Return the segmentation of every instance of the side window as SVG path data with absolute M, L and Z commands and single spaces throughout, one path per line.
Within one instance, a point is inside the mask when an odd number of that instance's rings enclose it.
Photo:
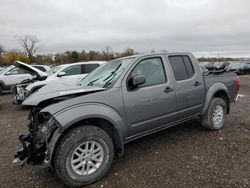
M 75 75 L 81 74 L 81 66 L 79 65 L 74 65 L 76 66 L 71 66 L 65 69 L 64 70 L 64 71 L 66 75 L 66 76 Z
M 175 79 L 178 81 L 188 79 L 188 75 L 183 61 L 181 56 L 170 56 L 169 59 L 174 75 Z
M 131 73 L 131 76 L 140 75 L 144 75 L 145 77 L 146 82 L 138 87 L 142 87 L 154 85 L 161 84 L 166 82 L 166 77 L 165 72 L 161 58 L 151 58 L 149 59 L 145 59 L 138 63 Z
M 194 74 L 194 69 L 190 59 L 188 56 L 182 56 L 184 62 L 186 67 L 189 78 L 191 78 Z
M 25 74 L 27 73 L 23 70 L 19 68 L 16 67 L 14 68 L 9 71 L 11 75 L 17 75 L 21 74 Z
M 250 63 L 246 63 L 245 66 L 246 68 L 250 68 Z
M 174 74 L 174 76 L 177 82 L 178 81 L 185 80 L 191 78 L 194 74 L 194 69 L 191 61 L 188 56 L 169 56 L 169 60 Z
M 82 74 L 87 74 L 91 72 L 99 66 L 98 64 L 85 64 L 80 66 L 82 66 Z

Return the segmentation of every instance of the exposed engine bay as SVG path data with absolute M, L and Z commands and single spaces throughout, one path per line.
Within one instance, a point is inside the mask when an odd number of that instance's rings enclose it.
M 34 108 L 30 113 L 29 118 L 28 131 L 25 135 L 21 135 L 20 134 L 19 139 L 23 147 L 23 149 L 17 152 L 15 156 L 14 157 L 14 161 L 12 162 L 21 162 L 21 164 L 27 163 L 32 165 L 41 164 L 45 161 L 46 161 L 47 151 L 47 143 L 51 138 L 56 129 L 60 128 L 59 127 L 57 123 L 53 117 L 49 114 L 44 113 L 40 113 L 40 109 Z

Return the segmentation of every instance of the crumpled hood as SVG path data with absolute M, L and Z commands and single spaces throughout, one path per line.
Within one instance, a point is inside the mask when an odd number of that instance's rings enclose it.
M 23 69 L 27 71 L 32 75 L 38 75 L 42 77 L 46 77 L 47 75 L 48 74 L 32 66 L 27 64 L 20 61 L 14 61 L 14 65 L 19 68 Z
M 32 94 L 27 98 L 23 101 L 22 105 L 27 106 L 36 106 L 40 103 L 47 100 L 52 99 L 63 97 L 71 96 L 73 95 L 77 95 L 77 96 L 89 93 L 106 90 L 107 89 L 103 88 L 88 86 L 85 87 L 81 86 L 74 86 L 64 83 L 50 83 L 40 89 L 36 92 Z

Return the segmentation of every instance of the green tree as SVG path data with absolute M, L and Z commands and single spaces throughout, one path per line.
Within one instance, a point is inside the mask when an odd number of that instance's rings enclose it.
M 73 51 L 72 53 L 71 51 L 71 57 L 70 58 L 72 63 L 77 62 L 81 61 L 80 60 L 80 57 L 78 52 L 77 51 Z

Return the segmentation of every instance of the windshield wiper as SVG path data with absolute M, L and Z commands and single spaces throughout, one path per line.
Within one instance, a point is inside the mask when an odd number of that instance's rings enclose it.
M 108 79 L 112 76 L 113 76 L 116 71 L 121 67 L 121 64 L 119 64 L 116 69 L 109 74 L 103 81 L 109 80 Z M 90 81 L 87 85 L 88 86 L 92 86 L 94 83 L 95 82 L 99 80 L 105 76 L 105 75 L 102 76 L 94 80 Z M 113 77 L 112 78 L 113 80 Z M 106 86 L 106 83 L 105 84 Z
M 89 82 L 87 85 L 88 86 L 92 86 L 94 82 L 95 82 L 102 78 L 104 76 L 102 76 L 98 78 Z
M 119 64 L 115 70 L 111 72 L 109 76 L 102 81 L 104 81 L 108 80 L 115 72 L 116 74 L 116 72 L 121 66 L 121 64 Z
M 103 88 L 107 87 L 111 82 L 113 79 L 117 74 L 116 75 L 117 70 L 121 67 L 121 63 L 115 70 L 111 72 L 111 73 L 108 77 L 103 80 L 104 81 L 109 80 L 104 84 Z
M 107 87 L 111 82 L 113 79 L 117 74 L 113 74 L 113 76 L 104 84 L 103 88 Z

